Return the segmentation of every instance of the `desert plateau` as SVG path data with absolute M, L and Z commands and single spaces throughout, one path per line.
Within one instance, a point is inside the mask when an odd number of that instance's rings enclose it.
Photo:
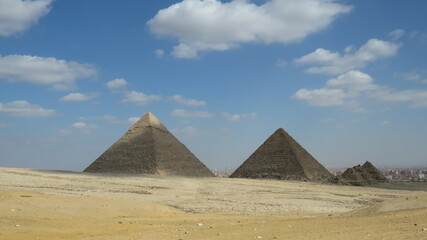
M 417 191 L 393 190 L 369 187 L 326 185 L 309 182 L 216 178 L 198 178 L 144 175 L 96 174 L 25 169 L 0 168 L 0 239 L 5 240 L 30 239 L 38 240 L 53 239 L 160 239 L 351 239 L 427 239 L 427 194 L 425 185 L 419 185 Z

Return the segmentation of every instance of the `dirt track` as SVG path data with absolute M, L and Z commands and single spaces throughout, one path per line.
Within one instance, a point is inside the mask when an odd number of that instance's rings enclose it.
M 278 181 L 211 178 L 186 178 L 172 177 L 91 175 L 75 173 L 0 168 L 0 239 L 176 239 L 255 239 L 260 236 L 264 239 L 427 239 L 427 192 L 422 192 L 339 186 L 330 186 L 307 183 Z

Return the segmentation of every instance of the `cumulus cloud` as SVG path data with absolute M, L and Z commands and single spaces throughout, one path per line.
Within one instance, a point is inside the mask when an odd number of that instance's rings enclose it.
M 74 102 L 85 101 L 90 100 L 95 98 L 100 94 L 93 92 L 91 93 L 85 93 L 87 94 L 81 93 L 71 93 L 59 99 L 59 101 L 64 102 Z
M 19 101 L 15 101 L 7 103 L 0 103 L 0 113 L 2 113 L 9 116 L 16 117 L 36 118 L 49 117 L 56 116 L 57 114 L 58 113 L 54 110 L 50 109 L 45 109 L 39 106 L 34 104 L 30 104 L 30 103 L 24 100 L 17 100 Z
M 370 39 L 370 40 L 353 53 L 352 54 L 352 49 L 347 49 L 345 54 L 334 52 L 320 48 L 309 54 L 293 61 L 297 64 L 306 65 L 321 65 L 313 67 L 307 69 L 307 72 L 312 73 L 341 74 L 351 70 L 363 68 L 368 63 L 376 60 L 382 58 L 394 56 L 397 52 L 400 46 L 399 44 L 375 39 Z
M 206 102 L 205 101 L 201 101 L 194 99 L 186 98 L 181 95 L 175 95 L 170 98 L 170 99 L 180 104 L 188 106 L 205 106 L 206 104 Z
M 405 33 L 406 32 L 402 29 L 397 29 L 389 33 L 389 36 L 395 41 L 399 40 Z
M 409 103 L 411 108 L 422 108 L 427 107 L 427 90 L 412 89 L 400 91 L 392 89 L 388 87 L 375 84 L 373 78 L 367 74 L 359 71 L 350 71 L 335 78 L 331 79 L 326 82 L 325 86 L 319 89 L 315 89 L 309 90 L 304 88 L 297 91 L 292 97 L 293 98 L 306 101 L 309 105 L 316 106 L 340 106 L 357 111 L 367 111 L 361 106 L 360 102 L 364 99 L 368 98 L 372 100 L 376 100 L 381 102 L 400 103 Z
M 38 22 L 38 20 L 49 12 L 51 7 L 50 5 L 53 0 L 35 0 L 31 1 L 23 0 L 0 0 L 0 36 L 7 37 L 22 32 L 26 30 Z
M 379 86 L 373 83 L 375 81 L 368 74 L 358 71 L 350 71 L 335 78 L 328 80 L 323 88 L 310 90 L 304 88 L 297 91 L 292 97 L 299 100 L 305 100 L 309 105 L 316 106 L 343 106 L 358 111 L 366 111 L 359 106 L 358 100 L 362 94 L 379 89 Z
M 112 89 L 116 89 L 126 87 L 128 83 L 125 79 L 119 78 L 120 79 L 115 79 L 107 82 L 106 84 L 107 88 Z
M 69 135 L 67 134 L 81 133 L 88 134 L 98 129 L 99 127 L 98 125 L 90 124 L 88 124 L 84 122 L 74 122 L 70 127 L 65 129 L 61 129 L 59 132 L 62 134 L 64 134 Z
M 248 1 L 239 0 L 223 3 L 217 0 L 183 0 L 183 1 L 161 10 L 147 23 L 152 33 L 158 36 L 170 36 L 176 38 L 180 43 L 174 47 L 172 55 L 179 58 L 196 58 L 201 51 L 223 51 L 238 47 L 242 43 L 251 43 L 255 42 L 264 44 L 277 43 L 287 44 L 301 41 L 310 34 L 317 32 L 329 26 L 338 15 L 348 13 L 352 7 L 331 1 L 317 0 L 270 0 L 261 5 L 257 5 Z
M 75 81 L 78 79 L 91 78 L 97 75 L 96 69 L 92 66 L 71 61 L 59 60 L 55 58 L 46 58 L 34 56 L 22 55 L 9 55 L 4 57 L 0 56 L 0 79 L 4 79 L 11 82 L 27 82 L 40 85 L 51 85 L 54 90 L 67 90 L 75 88 Z
M 234 122 L 238 122 L 242 120 L 244 118 L 249 118 L 253 119 L 258 117 L 257 113 L 242 114 L 231 114 L 227 112 L 223 112 L 221 115 L 222 117 L 228 121 Z
M 138 105 L 143 106 L 150 104 L 153 101 L 158 101 L 162 99 L 161 96 L 157 95 L 147 95 L 141 92 L 133 91 L 132 91 L 125 94 L 125 98 L 121 101 L 127 103 L 133 103 Z
M 373 81 L 372 77 L 365 73 L 359 71 L 355 71 L 353 70 L 339 76 L 335 78 L 328 80 L 326 84 L 326 87 L 331 89 L 335 88 L 336 89 L 342 88 L 340 89 L 347 89 L 351 91 L 362 91 L 373 90 L 377 88 L 378 86 L 374 84 L 373 83 L 374 79 Z
M 299 90 L 292 96 L 292 97 L 299 100 L 303 100 L 307 101 L 308 104 L 314 106 L 337 106 L 344 105 L 347 96 L 343 89 L 331 89 L 325 88 L 310 90 L 304 88 Z
M 212 118 L 214 115 L 208 112 L 202 111 L 195 111 L 193 112 L 182 109 L 176 109 L 171 112 L 171 115 L 175 117 L 188 118 Z

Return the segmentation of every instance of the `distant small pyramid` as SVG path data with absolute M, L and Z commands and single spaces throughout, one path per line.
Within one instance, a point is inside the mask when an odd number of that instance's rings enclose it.
M 145 174 L 172 175 L 210 177 L 215 175 L 177 139 L 166 128 L 152 113 L 148 112 L 133 125 L 129 129 L 124 136 L 119 139 L 88 167 L 83 172 L 110 173 L 122 173 Z
M 238 178 L 266 178 L 290 180 L 309 181 L 324 181 L 332 177 L 332 174 L 325 168 L 300 145 L 282 128 L 279 128 L 229 177 Z
M 383 182 L 387 182 L 387 180 L 383 174 L 373 165 L 369 162 L 367 161 L 362 166 L 358 165 L 353 167 L 354 168 L 349 168 L 341 175 L 342 183 L 357 186 L 363 186 L 370 185 Z

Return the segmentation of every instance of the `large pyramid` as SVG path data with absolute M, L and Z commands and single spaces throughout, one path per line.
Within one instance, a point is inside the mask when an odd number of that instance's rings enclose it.
M 166 128 L 151 112 L 147 113 L 132 126 L 130 127 L 128 131 L 89 166 L 83 172 L 110 173 L 122 173 L 145 174 L 172 175 L 210 177 L 215 175 L 177 139 Z
M 265 178 L 306 181 L 323 181 L 329 179 L 333 175 L 325 168 L 301 146 L 283 129 L 279 128 L 229 177 L 254 178 Z

